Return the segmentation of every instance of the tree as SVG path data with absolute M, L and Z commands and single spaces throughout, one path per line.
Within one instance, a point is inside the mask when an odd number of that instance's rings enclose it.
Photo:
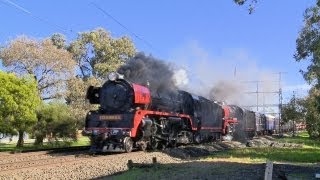
M 307 108 L 306 117 L 306 121 L 307 129 L 308 133 L 311 138 L 320 138 L 320 113 L 319 109 L 316 109 L 320 106 L 319 105 L 317 98 L 318 97 L 320 96 L 320 90 L 314 87 L 310 90 L 309 95 L 306 100 L 306 110 Z
M 42 145 L 45 137 L 49 137 L 49 139 L 66 138 L 71 138 L 76 139 L 77 127 L 76 119 L 72 113 L 70 107 L 63 103 L 59 102 L 51 102 L 47 104 L 43 103 L 38 109 L 37 112 L 37 117 L 38 121 L 33 129 L 33 134 L 36 138 L 35 145 Z
M 75 64 L 71 54 L 63 48 L 59 48 L 59 42 L 61 47 L 61 41 L 57 41 L 60 36 L 56 35 L 51 38 L 47 38 L 42 40 L 36 40 L 25 36 L 21 36 L 9 42 L 4 48 L 0 49 L 0 57 L 3 61 L 3 63 L 9 70 L 9 72 L 14 72 L 21 76 L 28 74 L 33 75 L 37 82 L 37 87 L 40 93 L 43 100 L 51 99 L 56 98 L 63 96 L 65 87 L 66 86 L 65 81 L 70 78 L 74 74 Z
M 127 37 L 113 38 L 109 32 L 101 28 L 99 28 L 92 31 L 80 33 L 77 39 L 68 45 L 62 45 L 64 41 L 62 37 L 57 35 L 55 37 L 55 44 L 60 44 L 60 47 L 65 46 L 71 54 L 72 53 L 78 68 L 78 75 L 75 77 L 67 81 L 67 87 L 68 91 L 66 99 L 68 105 L 72 107 L 72 112 L 78 120 L 80 126 L 80 122 L 84 122 L 85 114 L 95 106 L 91 105 L 85 101 L 85 97 L 87 89 L 90 85 L 101 85 L 107 73 L 116 70 L 129 59 L 135 55 L 136 50 L 132 41 Z
M 282 117 L 280 118 L 284 121 L 282 122 L 287 122 L 292 121 L 294 126 L 296 122 L 300 122 L 305 121 L 306 107 L 306 100 L 304 99 L 296 98 L 295 95 L 293 95 L 289 102 L 282 107 L 281 109 L 281 113 Z M 293 133 L 295 133 L 295 127 L 293 127 Z
M 115 70 L 126 61 L 135 55 L 136 51 L 133 42 L 127 37 L 115 38 L 111 37 L 110 33 L 101 28 L 88 32 L 80 33 L 77 39 L 71 43 L 68 49 L 73 55 L 74 59 L 75 59 L 80 71 L 80 77 L 87 78 L 93 76 L 97 78 L 104 78 L 107 73 Z
M 306 10 L 304 16 L 304 26 L 301 31 L 296 41 L 296 52 L 294 56 L 297 62 L 301 62 L 299 61 L 306 60 L 311 62 L 305 71 L 301 70 L 302 73 L 306 81 L 314 86 L 314 90 L 310 91 L 309 97 L 310 101 L 308 108 L 310 108 L 308 118 L 315 117 L 314 121 L 320 121 L 320 119 L 317 119 L 317 115 L 314 111 L 320 112 L 320 94 L 316 93 L 320 88 L 320 23 L 319 25 L 320 17 L 320 0 L 317 0 L 316 5 Z M 313 105 L 315 107 L 310 107 Z M 310 118 L 309 121 L 310 123 Z
M 249 7 L 248 8 L 249 14 L 252 14 L 255 8 L 255 4 L 259 1 L 257 0 L 251 0 L 250 4 L 249 2 Z M 246 3 L 250 0 L 233 0 L 236 4 L 241 5 L 247 4 Z
M 0 71 L 0 125 L 5 125 L 5 133 L 11 133 L 18 132 L 19 136 L 17 147 L 22 147 L 24 142 L 23 137 L 24 133 L 29 130 L 36 121 L 36 109 L 40 102 L 40 100 L 37 89 L 37 85 L 32 77 L 20 78 L 17 77 L 13 74 L 8 74 L 4 72 Z M 4 130 L 1 127 L 0 130 Z
M 320 35 L 319 37 L 320 31 L 320 26 L 319 22 L 320 18 L 320 9 L 319 5 L 316 6 L 309 8 L 305 11 L 304 18 L 304 26 L 301 31 L 296 41 L 296 52 L 294 56 L 297 62 L 298 61 L 306 60 L 310 61 L 310 65 L 308 66 L 306 71 L 301 71 L 306 81 L 312 84 L 314 83 L 319 89 L 320 85 Z M 317 4 L 318 5 L 320 1 L 319 0 Z
M 82 127 L 85 117 L 86 113 L 90 110 L 91 110 L 98 107 L 96 105 L 92 105 L 88 102 L 85 100 L 87 89 L 90 86 L 101 86 L 101 81 L 93 77 L 90 77 L 85 80 L 82 79 L 78 77 L 75 77 L 71 79 L 67 82 L 68 92 L 65 100 L 66 100 L 67 104 L 70 105 L 73 116 L 77 119 L 77 123 L 79 128 Z
M 55 45 L 58 49 L 65 48 L 66 48 L 66 40 L 64 35 L 59 33 L 55 33 L 50 37 L 52 38 L 50 38 L 54 46 Z

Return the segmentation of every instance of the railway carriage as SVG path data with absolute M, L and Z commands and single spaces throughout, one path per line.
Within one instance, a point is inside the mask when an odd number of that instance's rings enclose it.
M 256 118 L 256 132 L 259 136 L 260 135 L 266 134 L 266 118 L 265 114 L 257 113 L 255 114 Z

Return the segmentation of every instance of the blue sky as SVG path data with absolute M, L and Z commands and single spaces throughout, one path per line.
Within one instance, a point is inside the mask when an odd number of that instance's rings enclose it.
M 303 91 L 305 82 L 298 70 L 306 67 L 306 63 L 296 63 L 293 58 L 295 50 L 295 41 L 303 24 L 303 14 L 306 8 L 314 4 L 316 0 L 280 0 L 259 0 L 254 13 L 249 15 L 246 6 L 236 6 L 232 0 L 216 0 L 190 1 L 174 0 L 150 1 L 146 0 L 128 1 L 121 0 L 113 1 L 92 0 L 88 1 L 63 0 L 47 1 L 0 0 L 0 44 L 4 44 L 5 42 L 22 34 L 38 38 L 48 37 L 56 32 L 64 33 L 69 41 L 77 37 L 77 32 L 92 30 L 97 27 L 102 27 L 110 31 L 116 37 L 130 35 L 139 51 L 143 51 L 147 54 L 152 54 L 154 57 L 179 64 L 185 64 L 190 71 L 200 61 L 208 66 L 216 66 L 211 70 L 224 69 L 218 76 L 232 77 L 236 66 L 239 73 L 244 72 L 250 72 L 253 68 L 255 73 L 246 75 L 252 80 L 257 80 L 257 73 L 264 72 L 264 76 L 268 76 L 272 79 L 278 79 L 274 72 L 282 71 L 287 73 L 283 75 L 283 83 L 289 94 L 292 90 Z M 129 32 L 95 7 L 92 2 L 114 17 L 132 32 Z M 151 47 L 142 41 L 134 37 L 133 32 L 153 46 Z M 12 3 L 21 6 L 20 11 L 12 5 Z

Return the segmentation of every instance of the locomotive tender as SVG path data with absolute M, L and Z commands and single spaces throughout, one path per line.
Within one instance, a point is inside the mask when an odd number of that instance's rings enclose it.
M 256 131 L 265 132 L 267 120 L 266 116 L 239 107 L 234 105 L 221 105 L 204 97 L 191 94 L 185 91 L 172 91 L 157 93 L 151 93 L 148 87 L 126 81 L 121 74 L 113 72 L 108 75 L 108 80 L 104 83 L 102 87 L 97 87 L 89 86 L 87 93 L 87 98 L 91 104 L 100 104 L 99 109 L 88 113 L 86 118 L 84 134 L 90 136 L 91 140 L 91 151 L 96 152 L 121 151 L 129 152 L 136 148 L 143 150 L 150 149 L 164 148 L 168 146 L 174 147 L 178 144 L 200 143 L 203 141 L 216 140 L 220 140 L 224 137 L 231 136 L 246 136 L 253 137 Z

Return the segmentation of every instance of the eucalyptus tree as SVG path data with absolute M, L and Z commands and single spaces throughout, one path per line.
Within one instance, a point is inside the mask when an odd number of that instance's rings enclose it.
M 37 87 L 43 100 L 58 98 L 64 95 L 66 87 L 66 80 L 74 76 L 75 65 L 75 61 L 72 59 L 72 55 L 66 50 L 62 48 L 58 48 L 50 38 L 39 40 L 24 36 L 20 36 L 12 40 L 2 48 L 0 50 L 0 58 L 5 66 L 9 72 L 13 72 L 21 76 L 27 75 L 27 74 L 31 75 L 36 79 L 37 83 Z
M 66 99 L 67 103 L 71 106 L 74 114 L 80 122 L 84 120 L 85 114 L 94 107 L 88 103 L 85 102 L 86 89 L 91 85 L 101 85 L 105 79 L 106 74 L 112 71 L 116 71 L 119 67 L 136 54 L 136 49 L 132 41 L 129 37 L 124 36 L 117 38 L 111 36 L 111 33 L 102 28 L 98 28 L 91 31 L 79 33 L 78 38 L 68 44 L 64 44 L 64 38 L 60 35 L 56 35 L 52 38 L 57 45 L 64 47 L 72 54 L 77 66 L 77 75 L 69 80 L 67 85 L 68 93 Z
M 118 38 L 111 37 L 111 33 L 101 28 L 98 28 L 92 31 L 80 33 L 77 39 L 71 43 L 68 49 L 73 55 L 80 72 L 80 77 L 85 78 L 83 79 L 93 76 L 97 78 L 104 78 L 108 72 L 117 70 L 119 66 L 120 66 L 135 55 L 136 51 L 135 47 L 131 39 L 125 36 Z

